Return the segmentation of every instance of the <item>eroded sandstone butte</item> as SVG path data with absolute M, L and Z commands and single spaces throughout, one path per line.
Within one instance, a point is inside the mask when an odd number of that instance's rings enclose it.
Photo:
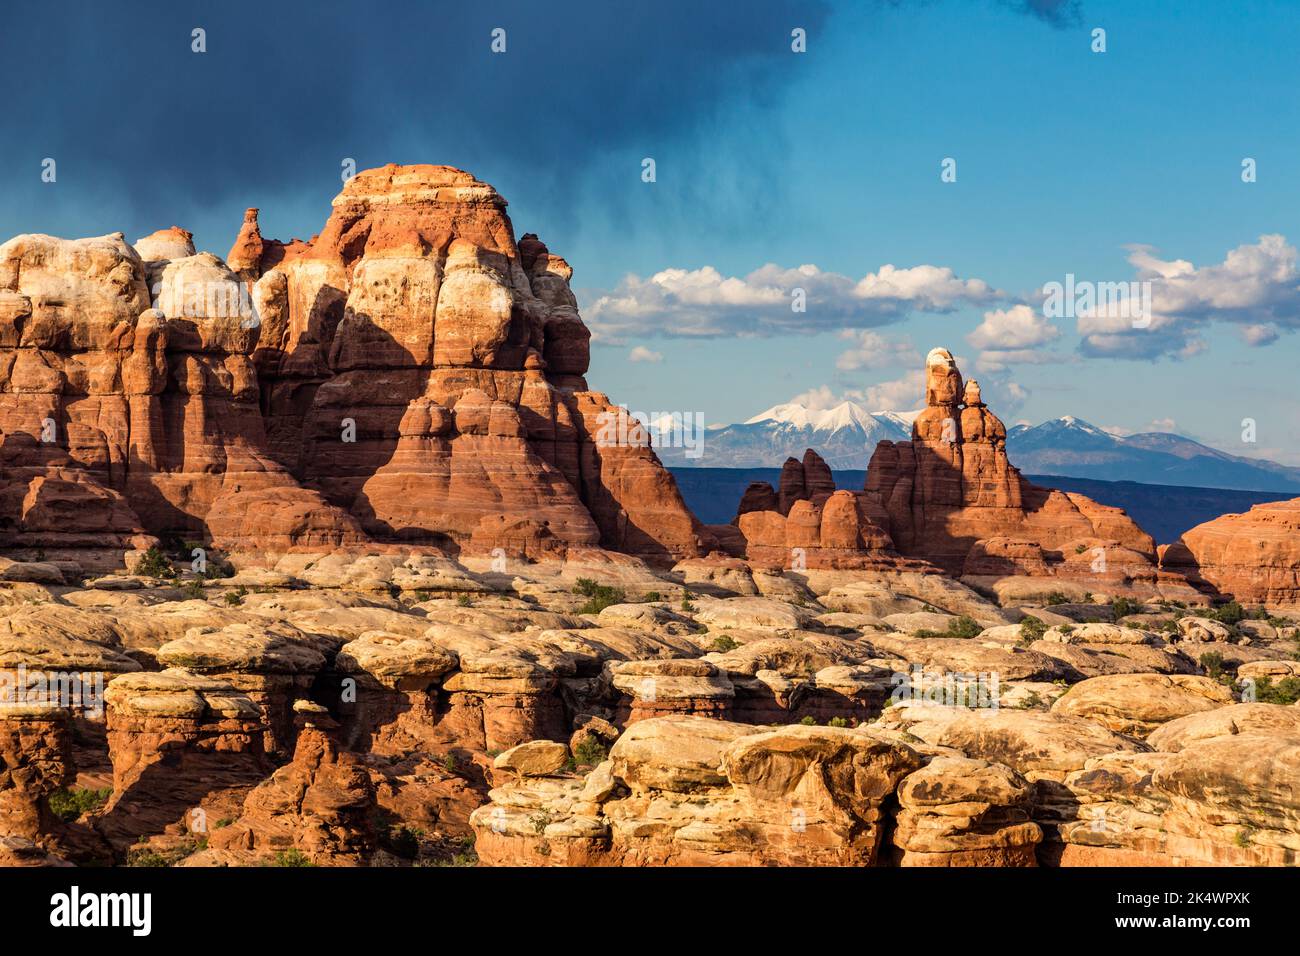
M 294 551 L 323 552 L 379 541 L 531 556 L 596 545 L 664 563 L 707 551 L 708 536 L 691 514 L 639 426 L 612 428 L 621 412 L 586 383 L 589 336 L 569 287 L 571 268 L 532 234 L 517 240 L 504 200 L 492 187 L 448 166 L 390 166 L 360 173 L 345 185 L 321 234 L 308 242 L 264 239 L 251 209 L 227 260 L 194 249 L 189 233 L 175 226 L 130 244 L 120 233 L 77 241 L 25 234 L 0 245 L 0 545 L 107 570 L 159 537 L 203 540 L 252 564 Z
M 1185 596 L 1190 590 L 1178 573 L 1160 574 L 1154 541 L 1120 509 L 1104 506 L 1084 496 L 1033 485 L 1008 461 L 1005 426 L 983 401 L 977 381 L 964 382 L 950 352 L 938 347 L 926 359 L 926 407 L 914 422 L 911 442 L 880 441 L 871 459 L 863 491 L 837 490 L 830 469 L 813 450 L 784 464 L 778 490 L 761 481 L 746 489 L 736 521 L 741 540 L 727 542 L 732 552 L 769 565 L 835 569 L 918 568 L 923 562 L 1008 597 L 1029 578 L 1053 579 L 1057 586 L 1129 591 L 1141 595 Z
M 1162 567 L 1182 574 L 1199 587 L 1218 596 L 1229 596 L 1241 602 L 1260 603 L 1271 605 L 1300 605 L 1300 498 L 1254 506 L 1245 514 L 1228 514 L 1202 524 L 1184 533 L 1179 540 L 1161 549 Z

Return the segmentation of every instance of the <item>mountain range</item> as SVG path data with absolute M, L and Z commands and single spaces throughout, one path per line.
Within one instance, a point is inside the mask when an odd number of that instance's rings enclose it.
M 1263 491 L 1300 492 L 1300 469 L 1264 459 L 1232 455 L 1178 434 L 1155 432 L 1118 436 L 1079 418 L 1068 415 L 1036 425 L 1021 424 L 1008 428 L 1007 447 L 1011 461 L 1024 472 L 1111 481 Z M 654 444 L 662 461 L 675 469 L 695 467 L 746 468 L 780 467 L 788 457 L 800 457 L 806 448 L 813 448 L 835 469 L 865 469 L 879 440 L 908 441 L 916 412 L 871 411 L 848 400 L 828 409 L 812 409 L 796 402 L 774 406 L 740 423 L 709 427 L 704 433 L 701 453 L 692 458 L 667 438 Z

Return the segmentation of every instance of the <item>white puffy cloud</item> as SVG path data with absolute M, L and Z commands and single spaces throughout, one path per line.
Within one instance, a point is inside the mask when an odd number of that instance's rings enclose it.
M 986 305 L 1004 295 L 979 279 L 960 279 L 951 268 L 925 265 L 902 269 L 888 264 L 858 280 L 808 264 L 791 269 L 768 263 L 743 277 L 725 276 L 711 265 L 695 269 L 666 269 L 644 278 L 629 273 L 613 290 L 597 295 L 582 311 L 596 339 L 608 341 L 634 336 L 716 337 L 737 335 L 756 336 L 826 332 L 846 327 L 863 328 L 887 324 L 914 312 L 947 313 L 963 305 Z M 801 292 L 804 311 L 794 308 Z
M 1300 329 L 1300 272 L 1297 268 L 1297 250 L 1280 234 L 1269 234 L 1229 251 L 1223 262 L 1199 267 L 1186 260 L 1161 260 L 1149 246 L 1130 246 L 1129 262 L 1136 268 L 1136 282 L 1149 283 L 1150 315 L 1137 322 L 1122 310 L 1095 308 L 1076 317 L 1085 355 L 1131 358 L 1188 357 L 1205 348 L 1200 334 L 1210 323 L 1221 322 L 1242 326 L 1241 333 L 1249 345 L 1267 345 L 1283 332 Z
M 1251 324 L 1243 326 L 1240 330 L 1241 338 L 1249 345 L 1253 347 L 1259 347 L 1271 344 L 1280 337 L 1280 332 L 1276 326 L 1269 324 Z
M 866 387 L 851 393 L 854 399 L 871 410 L 906 411 L 924 407 L 925 373 L 923 369 L 917 369 L 897 379 Z
M 1040 310 L 1025 304 L 1017 304 L 1007 308 L 985 312 L 982 323 L 966 336 L 967 343 L 980 350 L 975 366 L 976 371 L 985 374 L 1003 372 L 1012 365 L 1043 364 L 1061 361 L 1061 356 L 1041 348 L 1059 338 L 1062 331 L 1049 321 Z
M 1009 308 L 985 312 L 983 322 L 966 337 L 967 342 L 975 348 L 982 350 L 1012 351 L 1029 350 L 1049 343 L 1058 338 L 1062 332 L 1040 312 L 1028 305 L 1018 304 Z
M 637 346 L 632 348 L 628 355 L 628 361 L 632 363 L 657 363 L 662 362 L 663 358 L 662 353 L 651 350 L 643 346 Z
M 853 347 L 841 353 L 836 360 L 836 368 L 842 371 L 852 371 L 923 364 L 921 356 L 909 339 L 891 340 L 872 330 L 858 331 L 847 329 L 842 331 L 840 337 L 854 343 Z
M 844 399 L 837 396 L 833 390 L 827 385 L 822 385 L 795 395 L 790 399 L 788 403 L 802 405 L 811 410 L 824 410 L 832 408 L 840 404 Z

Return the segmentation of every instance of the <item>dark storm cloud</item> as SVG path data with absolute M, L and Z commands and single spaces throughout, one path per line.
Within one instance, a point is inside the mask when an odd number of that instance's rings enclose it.
M 1003 0 L 1007 5 L 1038 18 L 1056 27 L 1064 27 L 1076 25 L 1081 21 L 1082 12 L 1080 0 Z
M 675 145 L 705 136 L 723 114 L 765 110 L 791 79 L 790 29 L 800 25 L 814 35 L 828 17 L 825 3 L 749 0 L 743 5 L 667 0 L 644 3 L 476 3 L 399 0 L 384 3 L 182 2 L 96 3 L 30 3 L 7 10 L 0 49 L 11 85 L 0 127 L 5 149 L 0 152 L 0 230 L 87 234 L 123 229 L 129 238 L 179 220 L 216 251 L 233 237 L 244 204 L 293 210 L 303 229 L 318 229 L 338 188 L 341 160 L 352 156 L 360 169 L 389 162 L 442 162 L 463 166 L 506 192 L 525 184 L 557 209 L 569 209 L 611 155 L 671 155 Z M 58 161 L 58 184 L 41 184 L 39 167 L 46 156 Z M 490 53 L 491 30 L 507 30 L 507 54 Z M 207 53 L 191 52 L 191 30 L 206 29 Z

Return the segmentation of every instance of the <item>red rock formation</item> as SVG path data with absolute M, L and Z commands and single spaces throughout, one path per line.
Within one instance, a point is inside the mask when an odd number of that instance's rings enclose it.
M 1240 602 L 1284 606 L 1300 605 L 1300 497 L 1291 500 L 1255 505 L 1247 513 L 1224 515 L 1185 532 L 1178 541 L 1161 549 L 1161 567 L 1169 571 L 1185 575 L 1193 584 L 1209 593 L 1236 599 Z
M 228 684 L 175 669 L 154 673 L 127 674 L 112 681 L 106 690 L 108 739 L 113 770 L 113 794 L 95 824 L 100 833 L 121 852 L 143 835 L 157 833 L 176 823 L 188 825 L 187 815 L 202 802 L 224 792 L 252 787 L 262 780 L 270 769 L 263 746 L 264 730 L 256 704 Z
M 530 233 L 517 242 L 503 200 L 492 187 L 448 166 L 391 166 L 359 173 L 342 190 L 322 233 L 311 241 L 283 243 L 261 237 L 256 209 L 249 209 L 227 262 L 194 250 L 190 233 L 174 226 L 129 245 L 121 234 L 73 241 L 21 235 L 0 247 L 0 546 L 78 552 L 94 545 L 99 566 L 120 565 L 124 554 L 153 544 L 149 534 L 208 539 L 240 559 L 267 561 L 289 551 L 322 551 L 364 544 L 368 537 L 488 552 L 499 547 L 531 557 L 598 545 L 661 562 L 707 553 L 717 543 L 690 513 L 643 431 L 601 393 L 587 391 L 588 339 L 569 285 L 572 269 Z
M 209 841 L 213 849 L 239 855 L 268 856 L 293 849 L 316 865 L 361 865 L 375 848 L 376 838 L 371 821 L 376 804 L 373 785 L 361 758 L 340 748 L 331 735 L 336 725 L 322 707 L 309 704 L 299 710 L 297 743 L 292 760 L 247 794 L 240 817 L 230 826 L 214 830 Z
M 885 516 L 873 498 L 862 493 L 836 489 L 832 471 L 815 451 L 808 449 L 802 461 L 790 457 L 783 467 L 778 491 L 765 482 L 754 482 L 747 488 L 734 522 L 740 533 L 740 542 L 724 541 L 728 552 L 745 556 L 755 565 L 775 568 L 850 569 L 886 569 L 907 566 L 913 570 L 923 570 L 921 563 L 902 561 L 894 551 L 892 541 L 875 519 Z
M 27 840 L 39 845 L 57 824 L 47 802 L 49 794 L 63 787 L 73 778 L 72 737 L 68 710 L 48 705 L 25 705 L 6 703 L 0 707 L 0 837 Z
M 473 547 L 483 520 L 536 520 L 563 545 L 607 547 L 658 560 L 695 555 L 710 544 L 638 426 L 628 427 L 626 415 L 585 385 L 589 338 L 568 285 L 572 269 L 531 234 L 516 243 L 504 201 L 492 187 L 448 166 L 390 166 L 357 174 L 335 200 L 333 214 L 318 239 L 285 249 L 282 260 L 259 277 L 252 293 L 264 321 L 257 362 L 272 455 L 356 515 L 373 535 Z
M 982 402 L 977 382 L 964 383 L 949 351 L 935 348 L 927 358 L 926 407 L 914 422 L 911 442 L 881 442 L 871 458 L 865 492 L 879 510 L 880 520 L 900 553 L 930 561 L 954 575 L 1042 574 L 1048 568 L 1058 571 L 1078 554 L 1089 559 L 1079 574 L 1091 580 L 1120 583 L 1137 578 L 1155 584 L 1155 543 L 1120 510 L 1103 506 L 1083 496 L 1037 487 L 1024 480 L 1006 457 L 1004 425 Z M 1097 548 L 1107 553 L 1105 561 L 1093 566 Z
M 259 450 L 263 442 L 255 373 L 249 356 L 258 331 L 233 275 L 215 256 L 194 253 L 188 233 L 175 227 L 142 239 L 137 251 L 119 234 L 76 241 L 25 235 L 0 245 L 0 425 L 4 439 L 3 517 L 18 546 L 136 550 L 153 542 L 141 532 L 215 539 L 228 550 L 287 550 L 299 544 L 296 524 L 304 522 L 321 530 L 331 546 L 361 539 L 355 522 L 306 489 Z M 104 535 L 98 545 L 85 537 Z

